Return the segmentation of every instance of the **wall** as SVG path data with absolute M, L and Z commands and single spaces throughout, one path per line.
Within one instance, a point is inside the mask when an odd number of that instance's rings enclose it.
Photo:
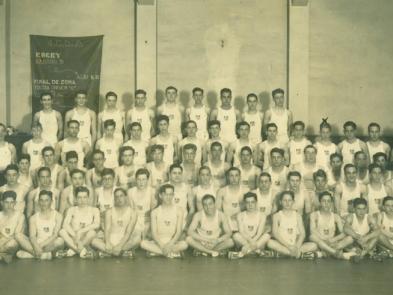
M 316 128 L 318 127 L 322 117 L 329 117 L 329 121 L 336 124 L 335 131 L 342 133 L 342 124 L 347 120 L 352 120 L 358 123 L 365 134 L 369 122 L 374 121 L 379 122 L 383 127 L 386 135 L 393 136 L 393 105 L 391 96 L 393 92 L 392 74 L 393 70 L 393 40 L 390 36 L 393 25 L 393 1 L 389 0 L 328 0 L 311 0 L 310 5 L 310 48 L 309 93 L 310 97 L 309 112 L 310 124 Z
M 269 93 L 273 88 L 286 86 L 287 5 L 287 0 L 186 0 L 170 0 L 168 1 L 158 1 L 158 9 L 157 22 L 158 26 L 157 39 L 157 76 L 158 100 L 162 100 L 162 91 L 169 85 L 175 85 L 181 92 L 181 99 L 186 102 L 189 98 L 191 89 L 197 85 L 209 91 L 208 96 L 213 104 L 217 97 L 217 93 L 221 87 L 231 87 L 240 107 L 243 98 L 252 91 L 260 95 L 266 109 L 269 99 Z
M 109 90 L 113 90 L 118 93 L 120 104 L 128 108 L 134 87 L 135 80 L 134 73 L 134 2 L 130 0 L 102 0 L 98 1 L 84 0 L 20 0 L 11 2 L 11 110 L 11 124 L 28 131 L 31 120 L 31 80 L 29 34 L 60 36 L 77 36 L 104 35 L 104 40 L 100 92 L 103 94 Z

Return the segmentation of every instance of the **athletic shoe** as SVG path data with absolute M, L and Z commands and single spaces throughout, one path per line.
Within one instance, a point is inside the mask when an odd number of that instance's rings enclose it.
M 127 258 L 134 258 L 134 254 L 132 250 L 126 250 L 128 251 L 124 251 L 121 256 Z
M 85 248 L 83 248 L 79 255 L 81 257 L 79 258 L 86 259 L 94 259 L 94 252 L 90 250 L 88 250 Z
M 70 249 L 68 249 L 66 253 L 67 258 L 68 257 L 72 257 L 76 255 L 76 252 L 74 250 Z
M 260 250 L 259 253 L 259 257 L 268 258 L 274 258 L 278 257 L 276 253 L 274 251 L 270 250 Z
M 229 251 L 228 254 L 228 258 L 232 260 L 239 259 L 243 258 L 244 256 L 245 255 L 241 252 Z
M 69 251 L 65 250 L 58 250 L 57 252 L 56 250 L 55 257 L 58 258 L 62 258 L 67 257 L 67 252 Z
M 111 257 L 111 255 L 105 252 L 99 251 L 98 253 L 98 257 L 101 258 L 106 258 Z
M 0 253 L 0 260 L 3 260 L 6 264 L 10 264 L 11 263 L 13 258 L 11 254 L 5 253 Z
M 50 252 L 46 252 L 42 253 L 42 254 L 40 258 L 42 260 L 51 260 L 52 258 L 52 253 Z
M 17 250 L 16 256 L 21 259 L 29 259 L 34 258 L 34 256 L 28 252 L 23 250 L 19 250 L 18 252 Z
M 207 253 L 199 251 L 200 250 L 195 250 L 194 248 L 193 252 L 193 256 L 198 257 L 202 256 L 207 257 L 208 255 Z M 218 253 L 217 251 L 217 255 L 218 257 Z M 215 256 L 211 255 L 214 257 L 217 257 Z
M 313 252 L 304 252 L 306 253 L 302 253 L 300 257 L 301 259 L 312 260 L 316 258 L 316 254 Z
M 182 258 L 182 254 L 179 252 L 173 252 L 169 253 L 166 257 L 169 258 Z
M 214 250 L 211 254 L 212 257 L 215 258 L 213 257 L 217 257 L 221 254 L 219 252 L 215 251 Z M 203 256 L 207 256 L 207 254 L 205 253 L 203 253 Z
M 326 258 L 327 256 L 325 252 L 321 251 L 316 251 L 315 254 L 315 258 L 319 258 L 317 259 L 322 258 Z

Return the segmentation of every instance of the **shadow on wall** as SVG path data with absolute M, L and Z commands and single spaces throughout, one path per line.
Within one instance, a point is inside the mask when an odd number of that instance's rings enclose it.
M 259 98 L 259 100 L 262 106 L 262 111 L 264 112 L 270 108 L 270 93 L 266 91 L 262 91 L 264 92 L 260 92 L 258 96 Z
M 124 92 L 121 97 L 121 101 L 124 107 L 124 110 L 128 110 L 133 106 L 134 102 L 134 97 L 132 93 L 130 92 Z
M 32 112 L 28 112 L 22 119 L 19 125 L 17 126 L 13 126 L 18 130 L 23 130 L 24 128 L 24 126 L 28 126 L 28 130 L 30 131 L 30 127 L 32 123 L 33 117 L 33 116 Z M 32 110 L 32 96 L 30 95 L 29 94 L 28 99 L 29 109 Z

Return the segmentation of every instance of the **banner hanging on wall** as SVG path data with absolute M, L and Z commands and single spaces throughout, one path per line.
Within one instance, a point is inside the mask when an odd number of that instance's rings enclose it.
M 99 92 L 102 54 L 103 36 L 75 37 L 54 37 L 48 36 L 30 35 L 31 64 L 32 78 L 32 110 L 33 114 L 41 109 L 40 96 L 43 92 L 52 92 L 54 103 L 53 107 L 63 114 L 74 106 L 74 98 L 76 90 L 86 90 L 88 98 L 88 107 L 98 112 L 99 106 Z

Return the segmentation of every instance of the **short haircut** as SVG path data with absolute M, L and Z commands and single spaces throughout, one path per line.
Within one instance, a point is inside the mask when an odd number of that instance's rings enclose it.
M 343 160 L 343 156 L 341 154 L 337 153 L 332 153 L 334 154 L 331 154 L 329 158 L 331 162 L 334 158 L 339 158 L 342 162 Z
M 160 186 L 159 190 L 159 194 L 161 194 L 165 193 L 167 189 L 172 189 L 170 190 L 174 191 L 174 186 L 168 183 L 166 184 L 162 184 L 164 185 Z
M 284 94 L 285 93 L 283 89 L 279 88 L 275 89 L 272 91 L 272 97 L 273 97 L 277 94 Z
M 189 143 L 183 146 L 183 151 L 186 150 L 193 150 L 195 152 L 197 151 L 197 147 L 196 145 L 192 143 Z
M 302 121 L 295 121 L 292 125 L 292 129 L 294 129 L 296 125 L 297 126 L 301 126 L 303 130 L 304 128 L 305 130 L 305 123 Z
M 156 152 L 154 151 L 158 150 L 162 152 L 164 152 L 165 149 L 163 145 L 157 144 L 155 144 L 151 146 L 151 152 Z
M 333 198 L 332 194 L 328 191 L 322 191 L 324 192 L 320 192 L 318 195 L 318 199 L 320 203 L 321 202 L 322 198 L 327 195 L 329 196 L 332 201 L 333 199 Z
M 47 151 L 51 151 L 54 155 L 55 151 L 55 149 L 51 146 L 46 146 L 42 149 L 41 153 L 43 157 L 44 155 Z
M 197 123 L 193 120 L 189 120 L 184 123 L 187 128 L 189 124 L 194 124 L 197 128 Z
M 133 129 L 131 128 L 138 127 L 142 129 L 142 126 L 140 122 L 135 121 L 133 122 L 132 123 L 128 125 L 128 129 L 129 131 Z
M 313 173 L 313 180 L 315 181 L 317 177 L 320 177 L 326 180 L 327 179 L 327 175 L 325 171 L 322 169 L 318 169 L 317 171 Z
M 118 97 L 116 93 L 112 91 L 110 91 L 106 93 L 105 98 L 106 99 L 108 99 L 108 97 L 113 96 L 116 98 L 116 101 Z
M 266 124 L 266 130 L 267 130 L 272 127 L 276 129 L 278 129 L 278 127 L 275 123 L 271 122 L 271 123 Z
M 243 146 L 240 151 L 240 153 L 241 155 L 243 151 L 248 151 L 251 155 L 253 153 L 251 147 L 249 146 Z
M 377 161 L 379 157 L 384 157 L 385 161 L 387 161 L 387 155 L 385 153 L 381 152 L 377 152 L 377 153 L 373 155 L 373 162 L 376 162 Z
M 331 132 L 332 127 L 331 127 L 330 123 L 327 122 L 327 119 L 329 118 L 322 118 L 322 122 L 320 124 L 320 130 L 324 129 L 322 128 L 328 128 Z
M 53 97 L 52 93 L 48 92 L 44 92 L 40 94 L 40 100 L 42 100 L 44 96 L 50 96 L 52 100 L 53 98 Z
M 272 181 L 271 176 L 268 172 L 261 172 L 259 176 L 259 180 L 261 177 L 268 177 L 271 182 L 271 179 Z
M 146 175 L 147 179 L 148 178 L 150 177 L 150 173 L 148 169 L 144 168 L 141 168 L 137 170 L 135 176 L 136 179 L 139 175 Z
M 51 171 L 49 167 L 40 167 L 37 172 L 38 177 L 39 176 L 43 173 L 41 172 L 48 172 L 49 174 L 50 175 L 51 175 Z
M 353 199 L 352 204 L 353 202 L 353 207 L 355 208 L 360 205 L 364 205 L 367 206 L 367 204 L 368 204 L 366 199 L 362 198 L 358 198 L 360 197 Z
M 67 161 L 71 159 L 78 159 L 79 157 L 78 158 L 78 153 L 75 151 L 74 150 L 66 152 L 65 156 L 65 160 Z
M 121 187 L 117 187 L 114 191 L 113 195 L 114 193 L 114 197 L 115 195 L 118 191 L 120 191 L 125 195 L 127 196 L 127 193 L 125 189 Z
M 70 127 L 71 124 L 77 124 L 79 128 L 80 126 L 80 125 L 79 121 L 73 119 L 67 122 L 67 127 Z
M 14 191 L 8 190 L 2 193 L 2 197 L 1 200 L 4 201 L 9 198 L 10 198 L 14 201 L 16 200 L 17 196 L 16 192 Z
M 212 142 L 210 146 L 210 150 L 214 149 L 212 148 L 216 146 L 221 148 L 222 150 L 222 144 L 220 142 L 216 141 L 215 141 L 213 142 Z
M 76 188 L 75 189 L 74 193 L 76 197 L 79 193 L 83 192 L 84 193 L 88 193 L 86 194 L 90 195 L 90 192 L 88 188 L 84 186 L 79 186 Z
M 101 150 L 99 149 L 95 149 L 92 153 L 92 157 L 94 157 L 94 155 L 99 154 L 103 156 L 104 157 L 105 157 L 105 153 Z
M 358 151 L 354 154 L 354 159 L 355 159 L 360 155 L 362 154 L 366 156 L 366 153 L 362 150 Z
M 104 168 L 101 173 L 101 176 L 104 177 L 104 176 L 109 175 L 113 177 L 115 177 L 115 171 L 113 169 L 109 168 Z
M 40 200 L 41 196 L 46 195 L 50 197 L 50 199 L 53 199 L 53 193 L 51 191 L 47 190 L 41 190 L 39 193 L 39 198 Z
M 156 120 L 157 124 L 162 121 L 166 121 L 169 125 L 169 117 L 166 115 L 160 114 L 162 115 L 157 116 Z
M 143 94 L 145 97 L 147 95 L 146 91 L 142 89 L 137 89 L 134 94 L 136 96 L 139 94 Z
M 78 174 L 78 173 L 82 175 L 84 178 L 85 176 L 85 172 L 83 170 L 79 169 L 74 169 L 70 172 L 70 176 L 73 177 L 74 174 Z
M 174 169 L 179 168 L 183 173 L 183 168 L 180 164 L 176 163 L 174 163 L 170 165 L 169 170 L 170 174 Z
M 368 168 L 369 173 L 371 173 L 374 169 L 378 169 L 377 168 L 382 170 L 382 169 L 378 164 L 374 163 L 373 163 L 369 165 Z
M 168 86 L 165 90 L 165 94 L 166 93 L 170 90 L 174 90 L 177 94 L 178 91 L 176 87 L 172 86 Z
M 312 149 L 317 153 L 317 149 L 314 145 L 311 144 L 307 145 L 304 149 L 304 154 L 306 150 L 311 148 Z
M 240 174 L 239 175 L 241 174 L 241 170 L 237 167 L 231 166 L 233 167 L 231 167 L 227 170 L 226 174 L 229 175 L 230 172 L 232 171 L 236 171 Z
M 228 94 L 232 95 L 232 90 L 228 88 L 222 88 L 220 91 L 220 97 L 222 97 L 224 93 L 230 93 Z
M 282 191 L 279 196 L 279 200 L 282 201 L 283 197 L 286 195 L 290 195 L 293 201 L 295 198 L 294 192 L 289 190 L 284 190 L 286 191 Z
M 19 170 L 19 167 L 15 164 L 11 164 L 7 165 L 4 172 L 5 174 L 9 171 L 16 171 L 18 174 Z
M 389 201 L 393 201 L 393 197 L 391 196 L 388 196 L 384 197 L 382 201 L 382 205 L 386 205 L 384 204 Z
M 75 92 L 75 97 L 80 94 L 87 96 L 87 91 L 82 89 L 80 89 Z
M 245 121 L 242 121 L 236 124 L 236 128 L 237 130 L 240 129 L 241 126 L 247 126 L 250 130 L 250 125 L 249 123 Z
M 371 122 L 368 126 L 368 130 L 369 132 L 372 127 L 377 127 L 379 131 L 380 129 L 381 131 L 381 128 L 379 124 L 375 122 Z
M 208 122 L 208 128 L 212 127 L 210 126 L 219 125 L 217 126 L 221 127 L 221 122 L 218 120 L 212 120 Z
M 193 96 L 196 92 L 201 92 L 203 95 L 204 91 L 202 88 L 198 87 L 194 87 L 192 90 L 192 92 Z
M 346 121 L 343 126 L 344 130 L 346 127 L 354 127 L 352 128 L 356 130 L 357 128 L 357 126 L 355 122 L 351 121 Z
M 346 171 L 350 168 L 355 168 L 353 169 L 357 170 L 356 166 L 354 164 L 350 163 L 349 163 L 345 165 L 344 168 L 344 172 L 348 172 Z
M 19 158 L 18 163 L 19 163 L 23 160 L 28 160 L 30 163 L 31 159 L 31 158 L 29 154 L 22 154 Z
M 284 156 L 284 150 L 276 147 L 275 146 L 272 150 L 271 148 L 270 154 L 271 156 L 275 153 L 279 153 L 283 158 Z
M 105 129 L 110 126 L 112 126 L 116 127 L 116 122 L 112 119 L 107 119 L 109 120 L 105 120 L 103 124 Z
M 215 203 L 215 197 L 213 195 L 209 194 L 206 194 L 202 197 L 201 202 L 203 203 L 207 201 L 209 199 L 210 199 L 214 202 L 212 203 Z
M 120 147 L 119 152 L 120 158 L 124 153 L 126 151 L 132 151 L 134 155 L 135 153 L 135 149 L 131 146 L 127 146 L 129 145 Z
M 202 174 L 200 173 L 204 170 L 207 170 L 211 175 L 211 171 L 210 167 L 206 166 L 201 166 L 198 171 L 198 174 Z
M 287 178 L 288 180 L 292 177 L 296 176 L 300 178 L 301 179 L 302 177 L 300 172 L 296 171 L 291 171 L 287 174 Z
M 249 94 L 248 94 L 246 98 L 246 102 L 250 101 L 249 100 L 249 98 L 254 97 L 255 97 L 258 102 L 258 97 L 255 93 L 251 93 Z
M 250 191 L 246 193 L 243 195 L 243 201 L 244 201 L 249 198 L 254 198 L 252 199 L 257 200 L 257 195 L 253 192 Z

